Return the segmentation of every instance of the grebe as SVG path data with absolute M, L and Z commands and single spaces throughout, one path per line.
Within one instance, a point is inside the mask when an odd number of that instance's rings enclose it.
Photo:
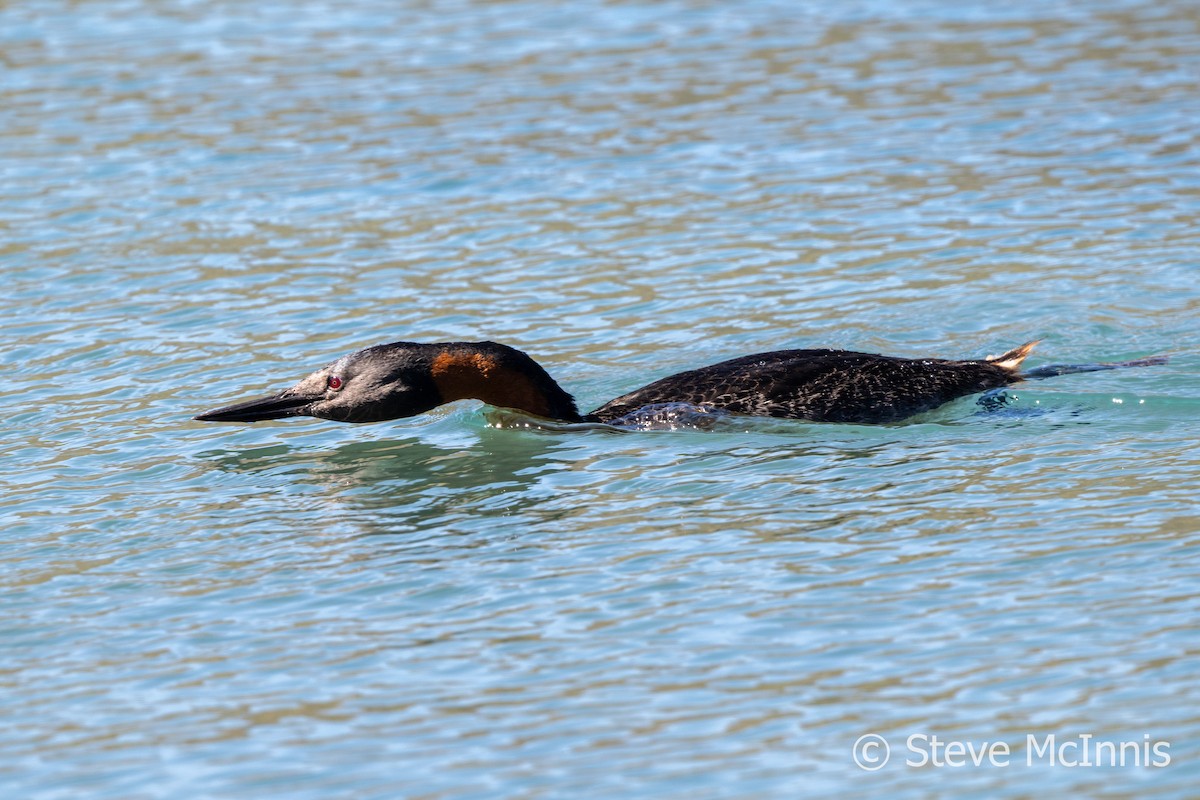
M 661 404 L 688 404 L 704 410 L 746 415 L 847 423 L 885 423 L 901 420 L 961 397 L 1012 384 L 1025 377 L 1018 369 L 1035 344 L 1034 340 L 1000 355 L 977 360 L 911 359 L 829 349 L 785 350 L 749 355 L 665 377 L 608 402 L 588 414 L 580 415 L 573 397 L 561 388 L 538 363 L 521 351 L 495 342 L 395 343 L 377 345 L 348 354 L 284 391 L 199 414 L 196 421 L 249 422 L 304 416 L 354 423 L 373 422 L 413 416 L 453 401 L 470 398 L 544 418 L 566 422 L 616 423 L 646 407 Z M 1086 367 L 1054 367 L 1051 374 L 1124 366 L 1103 364 Z

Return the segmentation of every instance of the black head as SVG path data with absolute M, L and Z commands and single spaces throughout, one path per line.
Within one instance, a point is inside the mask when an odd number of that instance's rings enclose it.
M 201 421 L 252 422 L 298 416 L 309 416 L 345 422 L 373 422 L 414 416 L 447 402 L 471 398 L 549 418 L 571 421 L 580 420 L 573 398 L 559 387 L 540 366 L 520 350 L 491 342 L 457 342 L 430 344 L 399 342 L 374 346 L 349 354 L 306 377 L 290 389 L 201 414 L 194 418 Z
M 430 375 L 429 345 L 399 342 L 370 347 L 347 355 L 308 376 L 292 387 L 276 394 L 254 399 L 204 413 L 194 418 L 203 421 L 253 422 L 299 416 L 309 416 L 344 422 L 372 422 L 412 416 L 430 410 L 443 402 Z

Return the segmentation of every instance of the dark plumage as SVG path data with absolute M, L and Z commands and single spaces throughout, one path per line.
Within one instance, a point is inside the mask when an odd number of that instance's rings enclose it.
M 837 350 L 788 350 L 745 356 L 667 377 L 610 401 L 586 416 L 605 423 L 653 403 L 680 402 L 709 406 L 731 413 L 830 422 L 876 423 L 893 422 L 933 408 L 960 397 L 999 387 L 1021 380 L 1017 367 L 1033 343 L 993 360 L 952 361 L 928 359 L 916 360 Z
M 197 420 L 251 422 L 295 416 L 311 416 L 346 422 L 370 422 L 412 416 L 454 400 L 470 398 L 560 421 L 614 423 L 646 406 L 678 402 L 729 413 L 830 422 L 884 423 L 903 419 L 964 396 L 1021 381 L 1020 365 L 1035 343 L 1030 342 L 1000 356 L 979 360 L 908 359 L 837 350 L 785 350 L 745 356 L 663 378 L 615 399 L 585 415 L 579 414 L 574 401 L 535 361 L 519 350 L 492 342 L 427 344 L 399 342 L 366 348 L 343 357 L 282 392 L 201 414 Z

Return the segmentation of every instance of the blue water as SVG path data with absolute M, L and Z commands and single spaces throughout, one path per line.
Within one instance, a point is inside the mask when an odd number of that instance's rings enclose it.
M 1200 777 L 1200 590 L 1198 281 L 1200 12 L 1190 3 L 492 3 L 128 2 L 10 4 L 0 9 L 0 293 L 4 567 L 0 572 L 0 792 L 6 797 L 560 798 L 565 797 L 1192 797 Z M 904 424 L 874 427 L 737 419 L 703 430 L 632 432 L 549 426 L 469 401 L 396 422 L 357 427 L 307 419 L 247 426 L 194 423 L 193 414 L 288 385 L 344 353 L 376 342 L 496 339 L 529 352 L 588 409 L 654 378 L 743 353 L 790 347 L 842 347 L 905 356 L 982 357 L 1040 337 L 1031 366 L 1170 355 L 1168 364 L 1018 384 L 1000 409 L 966 398 Z M 1067 766 L 1029 751 L 1052 735 L 1060 742 L 1167 743 L 1167 765 Z M 1011 748 L 1008 764 L 913 767 L 912 735 Z M 891 744 L 891 761 L 873 772 L 855 766 L 853 746 L 869 733 Z

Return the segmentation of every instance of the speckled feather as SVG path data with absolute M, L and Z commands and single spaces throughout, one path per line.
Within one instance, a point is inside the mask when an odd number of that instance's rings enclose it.
M 746 356 L 669 376 L 606 403 L 583 418 L 590 421 L 611 422 L 650 404 L 682 402 L 709 406 L 732 413 L 830 422 L 877 423 L 896 421 L 936 407 L 957 398 L 1020 381 L 1016 366 L 1031 344 L 994 359 L 962 361 L 898 358 L 864 353 L 823 349 L 779 351 Z

